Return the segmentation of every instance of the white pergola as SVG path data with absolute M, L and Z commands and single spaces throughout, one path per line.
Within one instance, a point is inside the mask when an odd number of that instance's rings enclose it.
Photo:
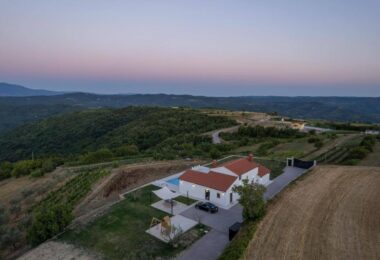
M 171 207 L 171 212 L 173 215 L 173 203 L 172 199 L 177 197 L 181 195 L 180 194 L 172 191 L 165 186 L 165 187 L 162 188 L 158 190 L 152 191 L 152 192 L 160 198 L 166 201 L 170 201 Z
M 176 197 L 180 196 L 180 194 L 172 191 L 165 186 L 165 187 L 162 188 L 158 190 L 152 192 L 160 198 L 164 200 L 170 200 Z

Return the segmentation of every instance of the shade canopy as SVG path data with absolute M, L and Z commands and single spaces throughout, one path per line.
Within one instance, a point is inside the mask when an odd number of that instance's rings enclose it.
M 179 196 L 181 194 L 172 191 L 166 187 L 164 187 L 158 190 L 153 191 L 154 194 L 156 195 L 160 198 L 164 200 L 169 200 Z

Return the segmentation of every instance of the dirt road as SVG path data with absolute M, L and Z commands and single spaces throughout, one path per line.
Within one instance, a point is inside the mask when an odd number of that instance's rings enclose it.
M 291 186 L 270 205 L 267 214 L 261 223 L 246 253 L 246 259 L 380 259 L 380 167 L 362 167 L 320 166 Z

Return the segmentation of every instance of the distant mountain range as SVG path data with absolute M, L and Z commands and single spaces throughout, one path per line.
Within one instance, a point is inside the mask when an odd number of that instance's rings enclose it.
M 0 97 L 0 132 L 7 131 L 26 123 L 39 120 L 56 115 L 86 109 L 108 107 L 119 108 L 129 106 L 186 107 L 197 108 L 217 108 L 242 111 L 275 112 L 280 115 L 294 118 L 309 119 L 320 119 L 333 121 L 350 122 L 361 122 L 380 123 L 380 98 L 360 97 L 289 97 L 267 96 L 225 97 L 213 97 L 182 95 L 152 94 L 108 95 L 102 95 L 86 93 L 65 93 L 46 91 L 44 95 L 17 97 L 16 96 Z
M 11 84 L 5 83 L 1 83 L 0 81 L 0 96 L 11 96 L 15 97 L 36 96 L 48 96 L 62 94 L 62 92 L 48 91 L 49 90 L 33 89 L 28 88 L 18 85 Z

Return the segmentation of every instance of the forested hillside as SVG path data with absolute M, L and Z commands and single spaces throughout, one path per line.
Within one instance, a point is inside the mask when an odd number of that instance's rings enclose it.
M 320 119 L 345 122 L 365 122 L 380 123 L 380 98 L 335 97 L 217 97 L 207 97 L 201 96 L 156 94 L 144 95 L 140 94 L 132 95 L 99 95 L 84 93 L 72 93 L 63 95 L 49 96 L 23 97 L 0 97 L 0 132 L 5 132 L 26 122 L 30 122 L 69 111 L 78 110 L 89 108 L 111 107 L 120 108 L 128 106 L 149 106 L 170 107 L 175 106 L 195 108 L 219 108 L 240 111 L 274 112 L 280 115 L 294 118 L 313 119 Z
M 0 161 L 13 161 L 31 158 L 32 152 L 35 158 L 53 157 L 57 156 L 67 158 L 83 155 L 83 160 L 92 156 L 107 157 L 113 155 L 125 155 L 143 153 L 148 153 L 154 156 L 163 155 L 167 157 L 184 156 L 189 153 L 200 154 L 204 152 L 208 152 L 211 141 L 209 137 L 198 135 L 214 129 L 228 127 L 236 123 L 224 117 L 211 117 L 194 110 L 186 109 L 175 109 L 151 107 L 128 107 L 121 109 L 92 109 L 54 117 L 38 122 L 23 126 L 7 134 L 0 136 Z

